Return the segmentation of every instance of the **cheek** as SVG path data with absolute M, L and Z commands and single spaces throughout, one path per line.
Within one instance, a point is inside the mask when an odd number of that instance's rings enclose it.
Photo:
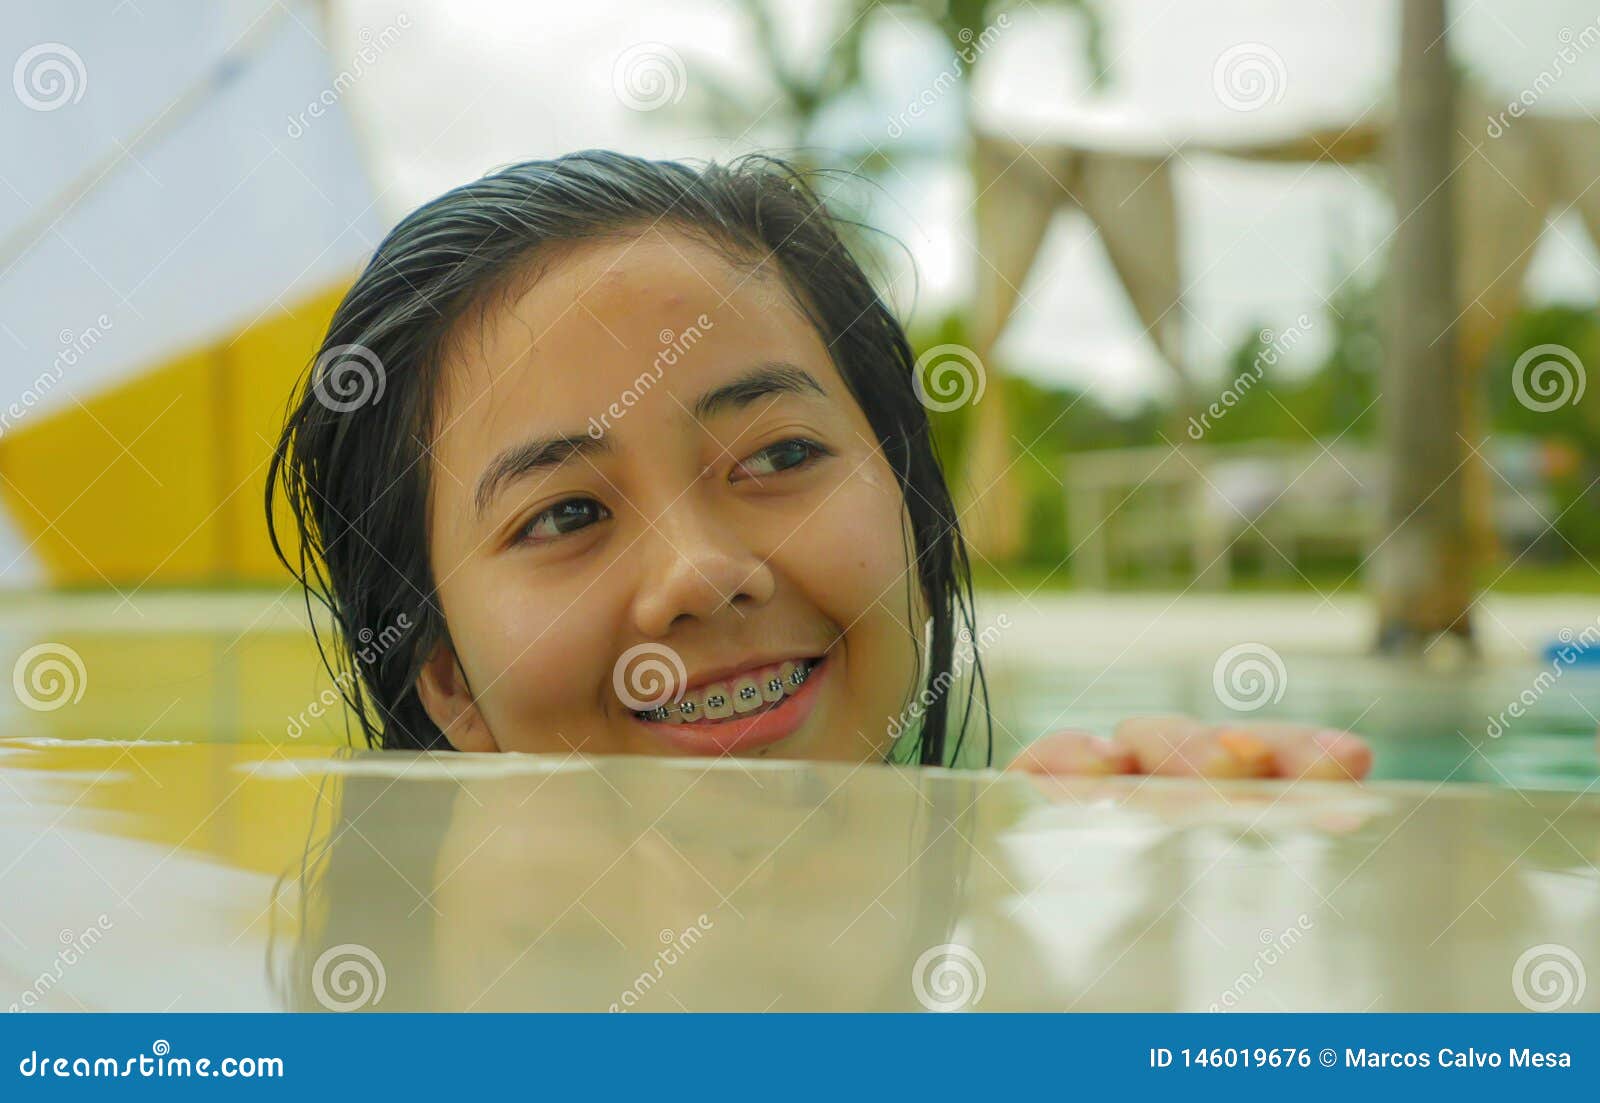
M 847 675 L 862 723 L 875 723 L 880 714 L 891 715 L 900 708 L 916 674 L 912 632 L 922 631 L 922 616 L 907 605 L 917 583 L 908 566 L 912 552 L 909 533 L 903 526 L 904 503 L 892 474 L 885 465 L 882 471 L 858 477 L 836 491 L 827 505 L 808 521 L 806 531 L 783 546 L 779 569 L 797 581 L 808 597 L 835 626 L 845 632 Z
M 571 591 L 534 592 L 509 580 L 482 587 L 450 612 L 452 635 L 491 726 L 540 717 L 562 722 L 573 711 L 593 711 L 597 686 L 604 684 L 606 656 L 613 641 L 606 618 L 594 614 L 604 596 L 591 591 L 581 602 L 574 602 Z
M 861 616 L 879 599 L 894 609 L 903 608 L 909 556 L 901 528 L 902 501 L 890 475 L 888 484 L 864 473 L 832 492 L 827 504 L 806 518 L 805 528 L 784 542 L 778 553 L 784 572 L 801 581 L 805 589 L 844 628 Z

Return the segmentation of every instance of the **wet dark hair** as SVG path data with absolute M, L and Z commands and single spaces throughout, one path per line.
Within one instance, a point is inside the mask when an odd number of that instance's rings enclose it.
M 904 496 L 914 549 L 907 549 L 933 624 L 929 640 L 913 637 L 926 685 L 907 690 L 925 709 L 912 760 L 928 765 L 956 765 L 979 692 L 988 764 L 993 743 L 985 676 L 974 649 L 959 722 L 950 716 L 957 636 L 970 641 L 974 627 L 970 568 L 953 503 L 913 381 L 914 359 L 906 334 L 841 238 L 842 227 L 801 171 L 774 157 L 752 156 L 701 168 L 603 151 L 587 151 L 517 164 L 450 191 L 409 214 L 390 232 L 336 310 L 316 358 L 297 385 L 267 474 L 266 509 L 272 548 L 303 586 L 309 612 L 313 597 L 331 613 L 336 638 L 316 637 L 325 664 L 372 747 L 446 749 L 450 746 L 421 703 L 415 683 L 429 653 L 449 636 L 431 572 L 427 526 L 431 434 L 442 368 L 464 316 L 485 310 L 555 248 L 599 237 L 624 237 L 657 223 L 694 235 L 740 264 L 775 262 L 871 425 Z M 280 492 L 299 534 L 292 556 L 283 546 L 273 505 Z

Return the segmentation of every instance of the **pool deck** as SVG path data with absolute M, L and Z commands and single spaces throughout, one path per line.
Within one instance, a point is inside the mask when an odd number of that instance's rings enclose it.
M 179 1010 L 311 1009 L 970 1010 L 1600 1010 L 1600 869 L 1600 795 L 1404 783 L 1264 785 L 1141 779 L 1040 784 L 1020 776 L 866 766 L 490 756 L 352 755 L 316 747 L 0 742 L 0 995 L 26 1009 Z

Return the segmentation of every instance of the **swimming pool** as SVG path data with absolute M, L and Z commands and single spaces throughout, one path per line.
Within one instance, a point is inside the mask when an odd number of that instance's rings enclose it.
M 1380 661 L 1363 653 L 1370 626 L 1361 600 L 1319 604 L 1316 600 L 1148 596 L 1116 598 L 984 598 L 978 610 L 997 721 L 995 762 L 1007 762 L 1026 740 L 1058 727 L 1081 726 L 1107 733 L 1122 716 L 1177 711 L 1220 722 L 1282 719 L 1353 728 L 1376 745 L 1374 779 L 1465 782 L 1579 791 L 1599 781 L 1600 666 L 1557 668 L 1555 678 L 1535 645 L 1566 626 L 1592 622 L 1600 601 L 1538 598 L 1490 607 L 1483 618 L 1485 661 L 1453 671 Z M 286 592 L 245 592 L 231 595 L 171 593 L 54 598 L 0 609 L 0 635 L 13 662 L 28 648 L 47 647 L 36 663 L 55 659 L 84 672 L 71 706 L 36 709 L 10 698 L 2 729 L 12 736 L 339 746 L 346 739 L 332 681 L 318 661 L 296 599 Z M 1506 714 L 1519 701 L 1520 719 Z

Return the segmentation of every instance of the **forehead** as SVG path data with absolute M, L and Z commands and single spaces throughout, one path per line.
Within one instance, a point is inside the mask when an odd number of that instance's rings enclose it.
M 442 375 L 438 446 L 449 451 L 469 440 L 475 447 L 541 433 L 582 431 L 646 373 L 661 374 L 653 390 L 673 409 L 672 398 L 687 407 L 705 387 L 762 359 L 790 360 L 828 371 L 832 365 L 818 333 L 798 308 L 775 264 L 736 264 L 719 251 L 673 228 L 649 228 L 631 236 L 581 243 L 540 264 L 531 286 L 494 302 L 460 334 Z

